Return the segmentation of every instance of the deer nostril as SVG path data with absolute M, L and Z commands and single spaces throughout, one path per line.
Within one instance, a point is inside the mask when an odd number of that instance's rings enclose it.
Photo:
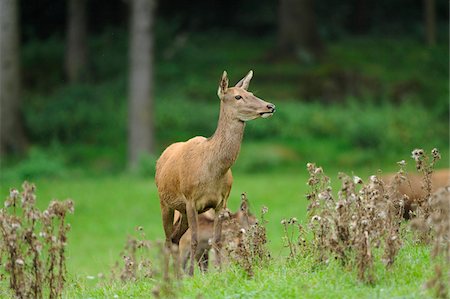
M 271 110 L 275 110 L 275 105 L 273 104 L 269 104 L 268 103 L 267 108 Z

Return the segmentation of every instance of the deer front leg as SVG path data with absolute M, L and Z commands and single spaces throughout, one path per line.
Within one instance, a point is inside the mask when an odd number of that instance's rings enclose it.
M 198 241 L 198 220 L 197 222 L 198 215 L 197 211 L 193 202 L 188 202 L 186 205 L 187 218 L 189 227 L 191 230 L 191 244 L 190 263 L 188 275 L 193 276 L 194 272 L 195 258 L 197 249 Z

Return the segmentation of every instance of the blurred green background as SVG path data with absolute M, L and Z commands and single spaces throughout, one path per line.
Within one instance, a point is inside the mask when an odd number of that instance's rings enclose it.
M 255 213 L 263 203 L 269 207 L 269 235 L 275 248 L 281 247 L 279 221 L 281 217 L 305 216 L 306 162 L 315 162 L 326 169 L 334 179 L 338 171 L 368 175 L 382 168 L 386 172 L 396 170 L 396 161 L 408 158 L 412 149 L 420 147 L 428 151 L 435 147 L 441 149 L 443 160 L 438 167 L 449 167 L 449 91 L 448 2 L 443 0 L 417 2 L 355 0 L 344 3 L 340 1 L 285 0 L 213 1 L 149 1 L 156 4 L 151 16 L 154 26 L 149 34 L 153 44 L 152 60 L 153 88 L 150 99 L 153 103 L 154 147 L 141 154 L 136 166 L 130 172 L 128 156 L 130 73 L 131 7 L 135 1 L 83 1 L 85 34 L 85 59 L 74 80 L 68 74 L 64 64 L 67 59 L 70 1 L 19 1 L 17 14 L 19 26 L 20 106 L 12 112 L 20 121 L 20 130 L 11 130 L 6 134 L 25 139 L 21 146 L 4 144 L 1 159 L 1 196 L 6 197 L 8 189 L 26 179 L 38 182 L 38 194 L 43 206 L 52 198 L 72 197 L 77 203 L 69 249 L 71 267 L 86 271 L 103 271 L 119 251 L 126 234 L 136 225 L 150 226 L 149 237 L 162 238 L 158 201 L 153 181 L 156 158 L 169 144 L 199 135 L 210 136 L 215 131 L 219 110 L 219 100 L 215 94 L 222 71 L 227 70 L 231 83 L 237 83 L 251 68 L 255 73 L 249 89 L 258 96 L 275 104 L 278 110 L 272 118 L 248 122 L 240 155 L 234 167 L 235 181 L 230 206 L 236 209 L 240 192 L 247 191 Z M 99 250 L 106 252 L 103 256 L 92 257 Z

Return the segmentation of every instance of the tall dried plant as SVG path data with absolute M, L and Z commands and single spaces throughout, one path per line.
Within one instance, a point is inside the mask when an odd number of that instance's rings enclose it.
M 450 186 L 439 189 L 431 196 L 427 202 L 429 213 L 428 218 L 415 218 L 411 224 L 414 229 L 418 230 L 421 234 L 428 233 L 427 239 L 431 244 L 431 253 L 434 269 L 434 276 L 426 283 L 426 287 L 434 290 L 436 298 L 450 298 Z
M 404 200 L 397 190 L 395 183 L 387 187 L 376 175 L 371 176 L 366 184 L 358 175 L 351 177 L 343 173 L 339 174 L 341 186 L 336 198 L 333 196 L 329 178 L 324 174 L 323 169 L 312 163 L 308 163 L 307 167 L 310 177 L 307 184 L 311 187 L 306 197 L 310 202 L 308 208 L 309 228 L 313 235 L 312 245 L 314 254 L 320 262 L 328 262 L 330 256 L 339 259 L 343 265 L 349 264 L 354 266 L 357 271 L 359 279 L 371 283 L 375 280 L 373 273 L 374 261 L 374 250 L 383 246 L 384 250 L 383 260 L 387 267 L 392 265 L 401 246 L 399 233 Z M 404 165 L 402 164 L 397 176 L 402 175 Z
M 243 228 L 234 232 L 230 231 L 235 235 L 234 238 L 238 242 L 226 242 L 225 250 L 231 261 L 242 267 L 250 278 L 254 275 L 254 269 L 256 266 L 260 266 L 268 262 L 270 258 L 270 254 L 267 248 L 267 241 L 266 226 L 267 222 L 263 216 L 268 212 L 268 207 L 262 207 L 261 211 L 260 222 L 249 225 L 247 229 Z M 231 240 L 229 235 L 224 237 Z M 245 193 L 241 195 L 246 197 Z
M 422 185 L 423 195 L 416 199 L 415 204 L 416 208 L 411 215 L 413 219 L 412 223 L 418 233 L 418 241 L 425 244 L 430 242 L 431 228 L 429 225 L 419 225 L 422 223 L 426 223 L 430 217 L 432 211 L 430 202 L 432 189 L 432 181 L 431 177 L 433 173 L 436 162 L 442 158 L 438 149 L 434 148 L 431 152 L 431 160 L 423 149 L 416 149 L 412 151 L 412 157 L 415 161 L 417 171 L 422 175 Z
M 66 278 L 66 259 L 65 248 L 67 244 L 67 233 L 71 227 L 65 221 L 66 213 L 74 213 L 74 205 L 72 200 L 62 201 L 52 201 L 46 210 L 42 212 L 36 207 L 36 186 L 25 181 L 22 186 L 22 193 L 13 188 L 4 204 L 4 208 L 0 209 L 0 228 L 2 236 L 0 245 L 1 261 L 6 255 L 5 274 L 9 276 L 10 287 L 18 298 L 43 298 L 44 287 L 48 285 L 49 298 L 57 298 L 61 296 Z

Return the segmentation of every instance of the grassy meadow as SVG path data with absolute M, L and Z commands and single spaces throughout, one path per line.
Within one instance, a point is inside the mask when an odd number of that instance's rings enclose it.
M 204 275 L 197 273 L 172 287 L 180 298 L 426 298 L 433 295 L 422 287 L 433 274 L 430 258 L 430 247 L 415 244 L 407 236 L 392 269 L 386 270 L 380 261 L 375 264 L 376 283 L 368 285 L 359 281 L 355 271 L 332 260 L 326 265 L 317 265 L 309 255 L 288 259 L 289 252 L 283 243 L 282 219 L 295 217 L 305 224 L 308 203 L 306 199 L 308 175 L 305 163 L 314 162 L 322 167 L 332 180 L 334 190 L 339 190 L 338 172 L 359 176 L 364 180 L 381 169 L 384 173 L 398 171 L 396 161 L 406 160 L 409 172 L 415 172 L 411 152 L 415 148 L 423 148 L 428 152 L 435 147 L 440 149 L 443 158 L 436 167 L 449 167 L 448 68 L 448 46 L 440 43 L 429 50 L 412 38 L 345 37 L 327 42 L 327 55 L 320 64 L 297 64 L 290 61 L 270 61 L 273 38 L 247 39 L 227 33 L 217 39 L 214 33 L 198 33 L 188 37 L 179 51 L 167 53 L 171 42 L 157 35 L 155 77 L 155 120 L 157 149 L 155 154 L 143 156 L 136 173 L 126 172 L 127 99 L 127 34 L 113 28 L 108 33 L 90 38 L 92 72 L 87 75 L 86 83 L 62 85 L 61 64 L 64 42 L 58 37 L 28 42 L 23 51 L 24 80 L 29 88 L 24 91 L 24 123 L 32 144 L 25 156 L 10 156 L 3 160 L 0 175 L 0 198 L 7 198 L 10 188 L 19 188 L 25 179 L 37 185 L 37 205 L 43 210 L 52 199 L 74 199 L 75 213 L 66 217 L 72 228 L 68 234 L 67 257 L 68 282 L 63 298 L 150 298 L 159 277 L 129 283 L 108 280 L 115 261 L 121 261 L 121 253 L 128 235 L 135 233 L 135 227 L 142 226 L 148 239 L 161 241 L 164 237 L 154 176 L 156 158 L 168 144 L 198 135 L 211 136 L 216 126 L 219 107 L 216 91 L 221 72 L 226 68 L 232 83 L 236 82 L 252 68 L 255 73 L 250 89 L 258 96 L 277 105 L 277 111 L 272 118 L 252 121 L 247 125 L 240 155 L 234 167 L 234 183 L 227 207 L 235 212 L 239 205 L 241 192 L 247 192 L 251 212 L 258 216 L 263 205 L 270 211 L 265 215 L 271 262 L 255 270 L 254 278 L 248 278 L 242 269 L 232 264 L 221 272 L 213 270 Z M 7 280 L 0 280 L 0 297 L 8 298 Z M 156 32 L 160 35 L 171 36 L 170 32 Z M 239 52 L 233 47 L 238 42 Z
M 374 285 L 362 283 L 357 279 L 355 270 L 344 267 L 332 259 L 328 265 L 317 265 L 312 256 L 300 256 L 293 260 L 288 258 L 289 250 L 283 245 L 281 219 L 296 217 L 303 223 L 306 219 L 307 171 L 300 171 L 272 172 L 253 174 L 239 172 L 234 175 L 235 181 L 229 201 L 229 207 L 233 212 L 238 208 L 241 192 L 247 192 L 250 203 L 250 210 L 258 216 L 262 206 L 268 206 L 269 212 L 265 215 L 269 249 L 272 258 L 268 264 L 256 269 L 254 277 L 248 278 L 243 270 L 237 266 L 228 266 L 221 272 L 212 269 L 210 273 L 204 275 L 197 271 L 195 277 L 188 277 L 172 286 L 175 293 L 181 298 L 297 298 L 323 298 L 332 296 L 340 298 L 424 298 L 432 295 L 423 286 L 433 273 L 430 261 L 430 248 L 406 240 L 392 269 L 386 270 L 382 262 L 377 262 L 375 269 L 376 281 Z M 156 189 L 153 178 L 133 175 L 50 179 L 41 178 L 35 181 L 37 187 L 38 207 L 45 208 L 50 200 L 72 198 L 75 202 L 75 214 L 67 216 L 71 229 L 68 235 L 67 258 L 68 282 L 63 298 L 148 298 L 158 282 L 158 278 L 140 280 L 133 282 L 110 281 L 110 273 L 116 261 L 121 261 L 121 253 L 128 235 L 134 235 L 136 226 L 143 226 L 147 239 L 160 241 L 164 238 Z M 2 183 L 0 190 L 2 197 L 7 196 L 9 186 L 19 187 L 20 181 L 11 181 L 6 184 Z M 371 172 L 367 168 L 348 172 L 366 178 Z M 337 173 L 329 171 L 335 190 L 339 188 Z M 154 266 L 159 267 L 159 258 L 155 256 Z
M 147 179 L 129 176 L 119 176 L 93 179 L 65 180 L 39 180 L 35 182 L 37 186 L 38 205 L 45 208 L 51 199 L 63 199 L 70 198 L 74 200 L 76 212 L 68 218 L 72 227 L 69 235 L 68 260 L 68 267 L 69 273 L 78 273 L 81 277 L 101 273 L 107 274 L 116 260 L 120 258 L 119 254 L 125 243 L 127 234 L 132 234 L 137 226 L 144 227 L 147 237 L 152 240 L 157 239 L 163 240 L 164 236 L 156 187 L 152 178 Z M 259 211 L 262 205 L 266 205 L 269 209 L 269 219 L 268 230 L 270 241 L 270 246 L 275 252 L 279 252 L 282 247 L 280 235 L 281 231 L 280 220 L 286 217 L 293 217 L 304 218 L 306 211 L 306 201 L 303 196 L 306 189 L 306 172 L 302 174 L 278 174 L 275 179 L 272 175 L 263 174 L 254 176 L 244 175 L 235 175 L 235 182 L 229 202 L 229 208 L 234 211 L 238 208 L 241 192 L 247 192 L 251 206 L 251 211 L 259 215 Z M 2 185 L 1 191 L 4 198 L 8 193 L 8 189 Z

